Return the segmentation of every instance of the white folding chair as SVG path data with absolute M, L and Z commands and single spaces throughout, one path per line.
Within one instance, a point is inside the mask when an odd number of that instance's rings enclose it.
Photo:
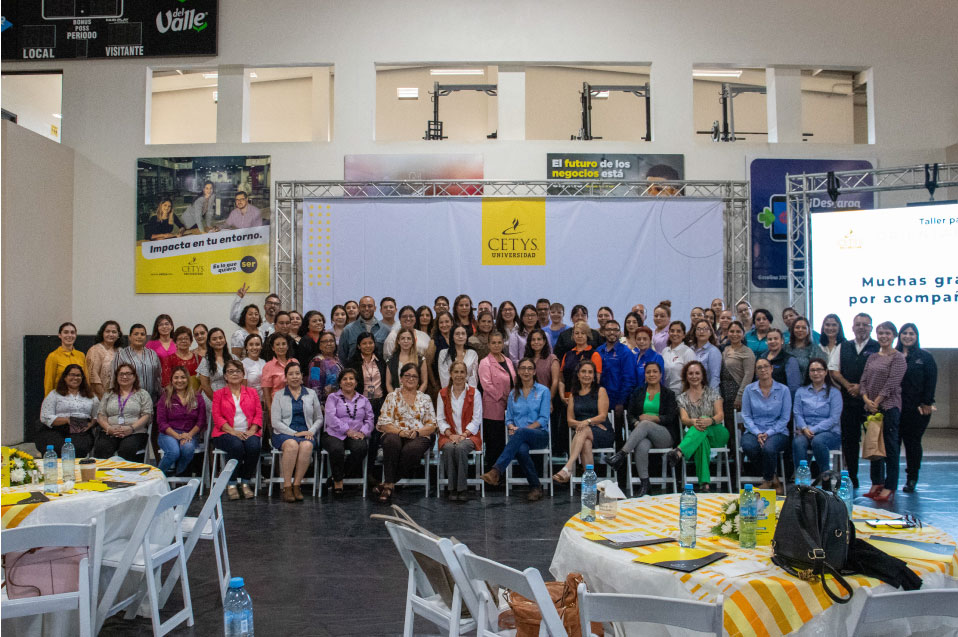
M 614 446 L 602 448 L 593 447 L 592 451 L 594 458 L 593 469 L 598 469 L 600 462 L 601 464 L 606 456 L 611 456 L 617 452 Z M 574 471 L 569 481 L 570 496 L 574 495 L 574 488 L 575 484 L 581 484 L 582 480 L 582 476 L 576 476 Z M 611 431 L 615 432 L 614 415 L 614 411 L 610 411 L 608 415 L 607 424 Z M 570 428 L 568 432 L 569 440 L 569 448 L 571 449 L 573 433 Z M 605 478 L 610 479 L 609 473 L 610 467 L 605 464 Z M 617 472 L 613 472 L 613 477 L 617 482 Z
M 194 622 L 187 571 L 185 549 L 182 537 L 182 521 L 200 482 L 195 478 L 186 485 L 178 488 L 160 497 L 153 511 L 153 517 L 137 551 L 129 562 L 129 571 L 142 572 L 146 581 L 146 592 L 140 588 L 127 608 L 126 619 L 133 619 L 143 598 L 148 596 L 150 604 L 153 633 L 156 637 L 161 637 L 185 621 L 188 626 L 193 626 Z M 168 578 L 178 571 L 184 607 L 163 623 L 160 619 L 160 607 L 159 594 L 163 587 L 162 566 L 168 562 L 174 562 Z M 128 553 L 128 541 L 121 539 L 109 543 L 104 546 L 102 565 L 106 567 L 120 569 Z M 171 540 L 158 544 L 154 543 L 162 533 L 162 528 L 169 520 L 172 515 L 173 536 Z
M 478 601 L 478 608 L 473 608 L 470 604 L 470 598 L 464 598 L 470 611 L 477 620 L 477 637 L 499 637 L 498 626 L 498 601 L 490 594 L 489 585 L 502 587 L 524 596 L 537 604 L 541 613 L 540 635 L 547 635 L 551 637 L 566 637 L 567 633 L 549 594 L 540 572 L 531 566 L 522 572 L 494 561 L 471 553 L 466 546 L 461 544 L 454 547 L 454 551 Z
M 482 469 L 484 465 L 484 446 L 483 449 L 471 451 L 469 462 L 470 466 L 474 467 L 475 477 L 467 479 L 467 485 L 476 487 L 484 499 L 485 492 L 485 482 L 481 479 Z M 437 490 L 436 497 L 440 498 L 443 485 L 448 487 L 449 479 L 444 476 L 443 464 L 440 456 L 441 452 L 438 448 L 438 442 L 436 449 L 437 469 Z M 482 437 L 483 427 L 480 423 L 480 440 Z
M 282 475 L 276 475 L 278 466 L 281 462 L 282 450 L 273 448 L 270 453 L 270 473 L 269 477 L 266 481 L 268 485 L 267 491 L 268 497 L 272 497 L 274 483 L 275 484 L 283 485 L 283 480 Z M 318 436 L 314 438 L 313 455 L 312 454 L 314 472 L 312 477 L 304 477 L 303 484 L 311 484 L 314 498 L 317 493 L 318 472 L 319 466 L 316 462 L 319 448 L 319 440 Z M 257 485 L 257 492 L 260 486 Z M 280 468 L 279 473 L 282 473 Z
M 675 627 L 722 637 L 723 633 L 723 596 L 719 595 L 714 603 L 701 602 L 644 595 L 588 593 L 585 583 L 578 586 L 581 629 L 583 637 L 592 637 L 591 622 L 640 622 Z
M 152 418 L 148 424 L 146 442 L 143 449 L 136 452 L 135 456 L 141 456 L 142 458 L 141 462 L 148 465 L 148 460 L 152 452 L 151 436 L 152 436 L 153 421 Z
M 326 450 L 317 445 L 315 449 L 314 464 L 316 475 L 313 492 L 314 496 L 322 497 L 325 480 L 332 476 L 332 469 L 329 460 L 329 455 Z M 368 464 L 365 460 L 365 456 L 362 464 L 363 472 L 362 478 L 343 478 L 343 485 L 360 485 L 362 488 L 362 496 L 365 500 L 367 496 L 367 490 Z M 345 453 L 348 457 L 352 452 L 346 448 Z
M 424 478 L 404 478 L 395 483 L 398 485 L 421 485 L 425 487 L 425 496 L 428 497 L 430 489 L 430 468 L 432 461 L 435 445 L 434 443 L 433 447 L 427 450 L 421 461 L 424 471 Z
M 16 599 L 8 599 L 5 586 L 0 603 L 0 611 L 4 619 L 9 619 L 77 609 L 79 614 L 78 634 L 82 637 L 94 636 L 92 616 L 95 610 L 99 577 L 99 550 L 96 522 L 88 524 L 52 524 L 10 529 L 2 531 L 2 551 L 5 556 L 12 552 L 24 552 L 37 548 L 68 547 L 87 548 L 88 556 L 80 560 L 77 591 Z M 10 572 L 8 564 L 5 576 L 9 581 Z
M 231 575 L 225 529 L 225 523 L 221 497 L 227 486 L 231 475 L 237 463 L 236 459 L 230 459 L 213 483 L 204 506 L 196 517 L 183 517 L 182 531 L 185 535 L 184 544 L 186 557 L 188 561 L 198 541 L 203 540 L 211 541 L 213 546 L 222 601 L 225 597 Z M 164 606 L 175 585 L 178 575 L 175 570 L 164 584 L 160 597 L 160 606 Z
M 408 571 L 407 589 L 403 637 L 412 637 L 415 615 L 419 615 L 436 625 L 451 637 L 474 630 L 477 625 L 475 618 L 462 616 L 464 597 L 476 597 L 454 553 L 452 543 L 448 538 L 435 539 L 403 526 L 386 521 L 386 527 Z M 451 602 L 447 603 L 433 588 L 416 555 L 424 556 L 448 568 L 454 579 Z M 475 600 L 470 600 L 473 606 L 479 607 Z
M 880 594 L 869 588 L 864 588 L 865 600 L 853 626 L 848 634 L 852 637 L 863 637 L 872 633 L 889 634 L 887 624 L 884 631 L 870 630 L 869 626 L 886 623 L 899 618 L 926 617 L 958 617 L 958 589 L 927 589 L 911 591 L 898 591 Z
M 542 469 L 543 473 L 539 478 L 541 484 L 548 484 L 550 497 L 553 496 L 554 490 L 553 482 L 551 477 L 552 473 L 552 441 L 550 433 L 546 447 L 541 449 L 531 449 L 529 452 L 531 456 L 542 455 Z M 524 485 L 528 484 L 526 477 L 513 477 L 512 472 L 513 468 L 518 462 L 514 459 L 507 467 L 505 473 L 505 479 L 506 497 L 508 497 L 511 485 Z M 505 434 L 507 442 L 509 437 L 508 426 L 505 426 Z
M 765 478 L 760 475 L 754 475 L 750 476 L 742 474 L 743 466 L 743 454 L 741 446 L 741 433 L 745 423 L 742 419 L 741 412 L 735 411 L 735 442 L 736 464 L 736 484 L 740 491 L 743 487 L 743 481 L 748 482 L 761 483 Z M 781 475 L 781 481 L 783 489 L 787 492 L 787 478 L 785 470 L 785 466 L 784 455 L 786 451 L 790 452 L 790 446 L 786 445 L 786 449 L 779 453 L 779 471 Z M 761 458 L 752 458 L 751 461 L 761 464 Z
M 716 470 L 711 476 L 711 484 L 726 484 L 730 493 L 732 490 L 732 480 L 730 468 L 730 450 L 728 445 L 718 448 L 711 448 L 709 462 L 710 466 L 714 460 Z M 690 463 L 694 464 L 694 458 L 683 458 L 683 462 L 681 462 L 681 484 L 698 484 L 699 481 L 697 475 L 691 477 L 687 475 L 687 470 Z
M 198 492 L 199 497 L 203 496 L 208 478 L 209 464 L 209 456 L 207 452 L 207 448 L 209 443 L 209 428 L 206 428 L 203 434 L 201 442 L 196 445 L 194 459 L 198 454 L 202 454 L 203 461 Z M 168 484 L 185 484 L 195 477 L 195 475 L 189 476 L 167 476 L 166 480 Z M 161 446 L 159 452 L 161 461 L 165 454 Z
M 222 470 L 221 465 L 225 465 L 227 461 L 227 455 L 225 451 L 218 449 L 213 449 L 212 453 L 211 468 L 211 475 L 218 475 Z M 258 497 L 261 486 L 262 453 L 255 474 L 254 497 Z

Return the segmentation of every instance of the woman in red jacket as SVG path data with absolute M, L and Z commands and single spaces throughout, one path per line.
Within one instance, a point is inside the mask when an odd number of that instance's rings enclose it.
M 245 371 L 241 361 L 233 359 L 226 362 L 223 370 L 228 385 L 214 393 L 212 404 L 212 443 L 215 448 L 222 450 L 227 453 L 227 460 L 236 459 L 238 463 L 227 489 L 228 499 L 235 500 L 239 498 L 237 487 L 238 482 L 245 498 L 252 498 L 255 494 L 249 484 L 258 469 L 261 444 L 263 411 L 257 390 L 243 385 Z
M 479 362 L 478 373 L 482 394 L 483 432 L 486 448 L 485 457 L 488 470 L 505 448 L 505 413 L 509 392 L 516 384 L 516 372 L 512 362 L 503 352 L 504 338 L 501 332 L 492 332 L 488 340 L 489 354 Z

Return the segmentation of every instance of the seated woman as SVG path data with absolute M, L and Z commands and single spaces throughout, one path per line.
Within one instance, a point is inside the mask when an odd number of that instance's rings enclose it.
M 490 470 L 482 475 L 482 479 L 491 486 L 496 486 L 513 460 L 517 460 L 526 477 L 530 487 L 527 498 L 530 502 L 542 499 L 543 492 L 537 471 L 529 453 L 531 450 L 547 448 L 550 438 L 549 427 L 551 396 L 547 387 L 535 382 L 535 362 L 527 358 L 522 358 L 518 366 L 518 380 L 513 391 L 508 392 L 508 401 L 505 414 L 505 423 L 509 438 L 508 442 Z M 501 337 L 497 332 L 495 337 L 501 342 Z
M 778 460 L 778 453 L 784 450 L 788 443 L 788 432 L 787 425 L 791 415 L 792 400 L 788 387 L 772 379 L 772 365 L 766 358 L 759 358 L 754 365 L 758 380 L 748 385 L 743 394 L 743 405 L 742 414 L 745 430 L 740 439 L 742 450 L 751 461 L 761 460 L 763 481 L 758 488 L 762 489 L 775 488 L 778 493 L 783 493 L 783 488 L 775 473 Z
M 320 350 L 308 363 L 306 385 L 318 394 L 321 403 L 325 403 L 326 398 L 338 389 L 339 378 L 344 368 L 337 354 L 337 346 L 334 333 L 330 331 L 325 331 L 320 336 L 318 345 Z
M 180 236 L 185 232 L 186 227 L 173 212 L 173 204 L 172 199 L 166 197 L 161 199 L 154 213 L 147 221 L 144 225 L 144 238 L 147 240 L 158 240 L 172 238 Z
M 281 451 L 281 471 L 283 482 L 283 501 L 290 503 L 304 500 L 301 490 L 302 481 L 311 463 L 316 437 L 323 423 L 322 407 L 316 391 L 304 386 L 302 369 L 298 361 L 292 360 L 285 367 L 286 388 L 275 393 L 271 405 L 272 447 Z
M 673 446 L 679 437 L 677 401 L 674 392 L 662 384 L 663 375 L 662 366 L 656 361 L 648 361 L 645 365 L 645 385 L 638 388 L 630 396 L 626 412 L 628 424 L 634 427 L 623 447 L 615 454 L 606 460 L 606 464 L 616 471 L 620 471 L 628 460 L 629 454 L 634 452 L 634 458 L 638 476 L 641 482 L 637 497 L 643 497 L 649 493 L 651 486 L 649 477 L 648 460 L 649 450 L 653 448 L 661 449 Z
M 251 499 L 255 495 L 249 484 L 259 467 L 263 417 L 262 405 L 257 391 L 244 385 L 245 370 L 241 362 L 231 358 L 224 365 L 225 386 L 214 393 L 212 404 L 212 445 L 226 453 L 227 460 L 236 459 L 238 463 L 227 487 L 227 493 L 230 501 L 240 498 L 237 485 L 242 489 L 243 497 Z
M 101 429 L 94 445 L 94 456 L 98 458 L 107 458 L 117 455 L 128 461 L 136 462 L 144 460 L 137 453 L 144 450 L 148 441 L 148 427 L 153 415 L 153 403 L 149 393 L 141 388 L 133 365 L 126 363 L 120 363 L 115 370 L 111 391 L 106 394 L 100 404 L 97 419 Z
M 468 332 L 465 326 L 459 324 L 453 328 L 451 336 L 452 341 L 449 347 L 439 353 L 438 362 L 438 372 L 441 388 L 449 385 L 451 365 L 457 361 L 463 361 L 467 367 L 467 382 L 471 387 L 476 387 L 478 383 L 478 367 L 479 359 L 477 353 L 471 349 L 467 349 Z
M 797 468 L 801 460 L 807 460 L 807 453 L 810 447 L 820 473 L 830 471 L 830 451 L 840 449 L 841 445 L 841 429 L 840 418 L 843 404 L 840 391 L 834 386 L 827 369 L 827 363 L 824 358 L 817 357 L 810 360 L 808 366 L 809 383 L 797 390 L 794 400 L 793 412 L 794 438 L 792 443 L 794 464 Z
M 368 440 L 374 429 L 374 411 L 371 402 L 362 392 L 362 372 L 348 367 L 341 374 L 338 389 L 327 398 L 325 404 L 325 426 L 321 436 L 321 444 L 328 454 L 332 476 L 334 496 L 341 496 L 343 492 L 343 481 L 345 477 L 358 477 L 361 473 L 362 466 L 368 451 Z M 344 453 L 349 450 L 348 460 Z
M 570 446 L 569 461 L 553 476 L 553 480 L 561 484 L 568 483 L 574 474 L 576 459 L 579 459 L 583 467 L 593 463 L 592 448 L 612 448 L 615 443 L 614 431 L 607 421 L 609 401 L 605 388 L 599 386 L 595 366 L 591 360 L 585 359 L 578 364 L 575 378 L 572 384 L 572 397 L 567 406 L 567 422 L 570 429 L 575 431 Z
M 168 476 L 176 476 L 183 475 L 189 467 L 193 459 L 196 447 L 196 438 L 205 429 L 207 422 L 206 402 L 195 391 L 190 381 L 190 372 L 186 366 L 176 366 L 171 373 L 170 381 L 156 406 L 156 417 L 159 434 L 158 439 L 159 448 L 164 452 L 157 467 Z
M 45 397 L 41 406 L 40 421 L 44 426 L 39 429 L 37 444 L 38 448 L 44 449 L 51 444 L 59 457 L 64 441 L 69 438 L 74 446 L 77 458 L 87 457 L 94 445 L 94 435 L 91 429 L 99 408 L 99 400 L 88 385 L 82 366 L 70 363 L 64 370 L 54 390 Z
M 399 371 L 400 386 L 388 394 L 382 407 L 377 428 L 383 434 L 380 442 L 383 452 L 384 481 L 375 489 L 379 503 L 389 503 L 397 481 L 414 473 L 424 455 L 433 445 L 433 434 L 438 426 L 430 397 L 418 389 L 421 385 L 421 365 L 406 363 Z
M 452 501 L 464 502 L 468 500 L 468 460 L 471 453 L 482 449 L 481 429 L 482 419 L 482 406 L 481 395 L 475 387 L 467 384 L 467 367 L 465 362 L 458 360 L 451 364 L 448 373 L 451 381 L 439 392 L 437 408 L 437 418 L 439 433 L 438 446 L 445 473 L 448 479 L 447 493 Z M 464 326 L 458 325 L 453 332 L 464 332 Z
M 723 401 L 718 390 L 709 383 L 708 373 L 703 363 L 698 360 L 686 364 L 682 372 L 683 393 L 678 396 L 679 418 L 684 430 L 684 436 L 678 446 L 669 453 L 668 460 L 674 466 L 688 458 L 694 459 L 698 481 L 702 492 L 711 492 L 709 462 L 712 448 L 723 448 L 728 442 L 729 434 L 724 425 L 724 412 Z

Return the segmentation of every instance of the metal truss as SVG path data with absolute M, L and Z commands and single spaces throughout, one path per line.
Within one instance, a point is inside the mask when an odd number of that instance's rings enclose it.
M 809 293 L 812 287 L 810 253 L 810 206 L 809 201 L 812 196 L 827 196 L 853 193 L 882 192 L 927 189 L 932 195 L 937 188 L 958 187 L 958 163 L 917 165 L 893 168 L 790 175 L 786 177 L 788 236 L 788 250 L 787 271 L 789 306 L 804 309 L 806 317 L 811 315 L 811 297 Z
M 724 286 L 725 298 L 734 303 L 748 296 L 750 276 L 749 245 L 750 229 L 748 219 L 749 186 L 747 182 L 731 181 L 663 181 L 647 182 L 536 181 L 451 180 L 432 180 L 428 181 L 389 181 L 373 182 L 305 181 L 275 182 L 276 205 L 273 220 L 274 236 L 273 291 L 281 297 L 283 307 L 299 307 L 301 300 L 301 275 L 297 257 L 302 221 L 302 207 L 304 199 L 407 199 L 521 197 L 578 198 L 626 198 L 646 200 L 679 196 L 689 199 L 721 200 L 725 203 L 724 226 L 725 257 Z

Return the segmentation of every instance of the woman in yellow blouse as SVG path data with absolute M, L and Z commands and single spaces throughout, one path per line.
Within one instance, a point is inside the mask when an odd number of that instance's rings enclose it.
M 48 395 L 56 386 L 67 366 L 71 364 L 77 364 L 82 368 L 85 376 L 87 375 L 86 359 L 84 353 L 74 348 L 77 335 L 77 328 L 72 322 L 66 322 L 59 326 L 58 335 L 62 344 L 47 356 L 45 364 L 44 379 L 44 396 Z

